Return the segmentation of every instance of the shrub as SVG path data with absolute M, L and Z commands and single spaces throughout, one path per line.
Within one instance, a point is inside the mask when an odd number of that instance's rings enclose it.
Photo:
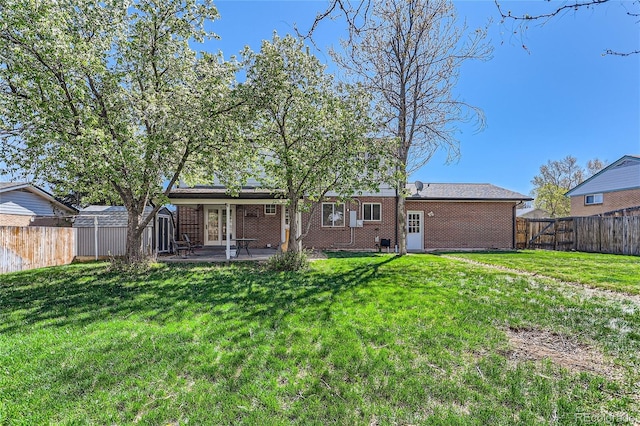
M 146 274 L 151 268 L 153 262 L 153 258 L 146 258 L 140 261 L 136 262 L 129 262 L 123 257 L 109 256 L 109 266 L 108 271 L 115 273 L 121 273 L 127 275 L 133 276 L 142 274 Z
M 308 257 L 305 251 L 296 252 L 290 251 L 278 253 L 270 258 L 269 258 L 265 265 L 266 270 L 273 271 L 299 271 L 307 269 L 308 265 Z

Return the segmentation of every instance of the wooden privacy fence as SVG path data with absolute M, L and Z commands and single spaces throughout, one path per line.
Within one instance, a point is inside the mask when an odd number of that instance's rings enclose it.
M 22 227 L 0 226 L 0 273 L 12 272 L 50 266 L 64 265 L 72 262 L 75 255 L 75 229 L 63 227 Z
M 517 248 L 547 249 L 551 250 L 592 252 L 634 255 L 640 255 L 640 216 L 606 217 L 593 216 L 589 217 L 576 217 L 549 219 L 533 219 L 517 218 Z

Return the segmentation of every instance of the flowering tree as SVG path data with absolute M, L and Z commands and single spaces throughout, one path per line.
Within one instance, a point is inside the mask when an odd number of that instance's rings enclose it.
M 287 200 L 290 211 L 290 226 L 289 247 L 295 251 L 308 232 L 311 221 L 299 236 L 294 230 L 298 230 L 297 212 L 308 209 L 312 215 L 318 204 L 311 202 L 324 200 L 329 191 L 339 196 L 348 196 L 361 189 L 375 189 L 381 180 L 377 172 L 384 163 L 383 144 L 371 137 L 375 129 L 370 109 L 370 97 L 358 86 L 336 85 L 333 76 L 326 73 L 324 65 L 306 49 L 302 41 L 291 36 L 281 38 L 275 35 L 272 41 L 264 41 L 260 53 L 246 51 L 247 74 L 246 97 L 253 102 L 254 112 L 251 138 L 259 155 L 256 168 L 265 187 L 281 191 Z
M 0 119 L 0 159 L 13 169 L 56 184 L 58 191 L 88 193 L 88 199 L 111 199 L 122 203 L 128 210 L 127 259 L 134 263 L 143 259 L 141 235 L 144 229 L 163 203 L 180 175 L 240 168 L 232 165 L 243 158 L 234 135 L 236 127 L 229 114 L 237 104 L 232 97 L 236 65 L 223 61 L 220 56 L 196 53 L 189 44 L 213 36 L 203 28 L 206 22 L 217 17 L 217 11 L 209 1 L 185 0 L 131 0 L 61 0 L 55 1 L 5 0 L 0 7 Z M 154 212 L 146 217 L 143 209 L 152 202 L 155 206 Z

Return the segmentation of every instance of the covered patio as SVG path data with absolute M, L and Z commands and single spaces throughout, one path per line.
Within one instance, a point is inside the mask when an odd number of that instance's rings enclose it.
M 157 260 L 163 263 L 210 263 L 223 262 L 266 261 L 278 252 L 278 248 L 257 248 L 239 249 L 232 245 L 230 249 L 230 254 L 227 258 L 227 250 L 225 246 L 219 247 L 199 247 L 195 248 L 191 251 L 183 252 L 167 255 L 159 256 Z M 230 255 L 235 254 L 235 256 Z
M 224 187 L 215 186 L 177 187 L 169 196 L 170 200 L 177 208 L 177 238 L 182 239 L 186 234 L 193 247 L 199 248 L 187 257 L 199 258 L 231 260 L 241 260 L 261 258 L 268 258 L 288 239 L 289 219 L 286 202 L 280 194 L 254 187 L 245 187 L 237 194 L 232 195 L 227 193 Z

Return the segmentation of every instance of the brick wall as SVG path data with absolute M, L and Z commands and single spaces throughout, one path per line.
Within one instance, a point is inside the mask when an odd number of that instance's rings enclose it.
M 0 226 L 31 226 L 31 216 L 21 215 L 0 214 Z
M 257 247 L 264 248 L 269 244 L 274 248 L 279 247 L 281 240 L 281 226 L 282 210 L 283 206 L 276 205 L 276 213 L 273 215 L 265 214 L 265 205 L 246 205 L 242 206 L 236 206 L 236 237 L 253 238 L 257 238 L 256 242 L 250 244 L 250 247 Z
M 515 203 L 505 202 L 427 202 L 407 201 L 407 210 L 424 210 L 424 249 L 470 248 L 513 248 L 513 207 Z M 309 232 L 304 241 L 304 247 L 316 249 L 346 249 L 375 250 L 380 239 L 391 239 L 392 250 L 395 243 L 395 197 L 362 197 L 345 204 L 345 216 L 344 227 L 322 227 L 322 210 L 320 204 L 312 214 L 302 213 L 302 227 L 303 233 L 310 220 Z M 236 205 L 236 237 L 254 238 L 258 240 L 251 247 L 265 247 L 268 243 L 273 247 L 279 247 L 281 236 L 281 216 L 283 206 L 277 206 L 275 215 L 265 215 L 264 205 Z M 204 234 L 204 217 L 203 208 L 194 208 L 178 206 L 178 235 L 187 232 L 193 241 L 203 242 Z M 365 221 L 362 227 L 350 228 L 349 223 L 349 210 L 357 210 L 357 219 L 363 219 L 362 203 L 381 203 L 381 221 Z
M 376 237 L 391 239 L 392 249 L 395 242 L 395 197 L 365 197 L 356 199 L 345 205 L 345 225 L 341 227 L 322 227 L 321 205 L 319 205 L 311 217 L 307 212 L 302 214 L 303 233 L 310 219 L 311 223 L 308 236 L 304 239 L 304 246 L 308 248 L 321 249 L 376 249 Z M 365 221 L 362 228 L 349 228 L 349 211 L 354 210 L 358 212 L 357 219 L 363 219 L 362 208 L 362 203 L 381 203 L 381 221 Z
M 513 248 L 513 207 L 516 203 L 506 202 L 423 202 L 407 201 L 407 210 L 424 210 L 424 249 L 447 249 L 451 248 L 476 249 L 502 249 Z
M 571 197 L 571 216 L 588 216 L 600 214 L 629 207 L 640 206 L 640 189 L 633 189 L 627 190 L 603 193 L 603 204 L 585 205 L 585 196 L 583 195 Z

